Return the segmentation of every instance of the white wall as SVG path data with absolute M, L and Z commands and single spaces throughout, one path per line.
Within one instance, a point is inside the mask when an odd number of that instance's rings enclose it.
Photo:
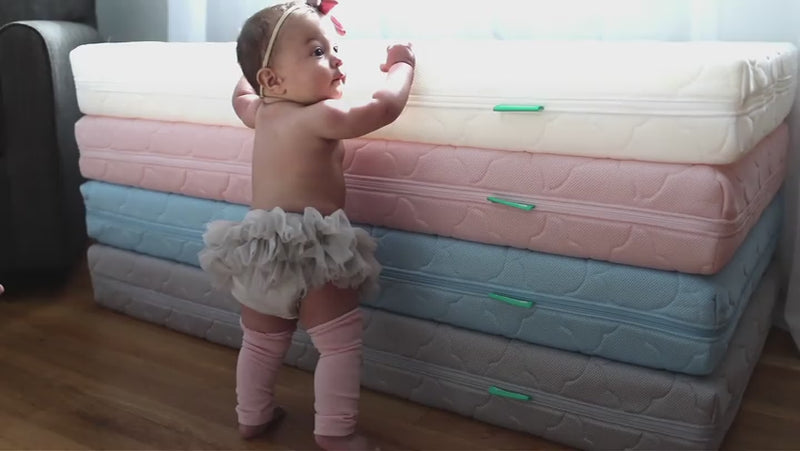
M 208 21 L 209 13 L 207 7 L 206 0 L 168 0 L 168 28 L 167 37 L 169 41 L 192 42 L 202 42 L 207 40 L 206 30 Z M 239 0 L 227 0 L 231 3 Z
M 206 31 L 208 24 L 216 24 L 216 20 L 208 20 L 207 0 L 96 0 L 96 8 L 99 32 L 106 41 L 192 41 L 199 42 L 207 40 Z M 240 0 L 226 0 L 229 5 L 238 4 Z
M 277 0 L 207 0 L 208 15 L 209 19 L 206 28 L 208 41 L 219 42 L 228 42 L 235 41 L 242 25 L 249 16 L 261 9 L 277 2 Z
M 168 39 L 168 0 L 96 0 L 96 8 L 98 23 L 98 31 L 106 41 L 124 41 L 155 40 L 162 41 Z

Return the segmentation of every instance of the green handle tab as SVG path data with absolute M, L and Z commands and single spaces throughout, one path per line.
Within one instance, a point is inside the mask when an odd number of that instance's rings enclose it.
M 519 400 L 524 401 L 530 401 L 531 397 L 528 395 L 512 392 L 493 386 L 489 388 L 489 393 L 493 395 L 511 399 Z
M 493 111 L 498 112 L 540 112 L 544 110 L 544 105 L 535 105 L 513 104 L 499 104 L 493 107 Z
M 520 209 L 526 211 L 530 211 L 534 209 L 536 205 L 527 204 L 511 201 L 504 199 L 492 196 L 487 198 L 488 201 L 494 203 Z
M 535 304 L 530 301 L 521 300 L 506 296 L 494 293 L 490 293 L 489 296 L 492 299 L 506 303 L 516 307 L 530 308 Z

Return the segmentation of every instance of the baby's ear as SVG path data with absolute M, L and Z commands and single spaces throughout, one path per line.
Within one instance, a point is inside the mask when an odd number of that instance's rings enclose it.
M 262 96 L 279 96 L 285 94 L 286 91 L 282 83 L 282 78 L 270 68 L 261 68 L 257 74 L 257 79 L 261 88 Z

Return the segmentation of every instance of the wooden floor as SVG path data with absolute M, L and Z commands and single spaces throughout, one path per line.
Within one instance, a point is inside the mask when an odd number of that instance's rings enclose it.
M 313 418 L 311 374 L 287 367 L 281 373 L 277 395 L 290 412 L 286 422 L 268 439 L 243 443 L 234 430 L 234 370 L 236 351 L 123 316 L 94 305 L 89 280 L 84 267 L 64 290 L 52 295 L 3 296 L 0 305 L 0 449 L 71 450 L 75 449 L 162 450 L 315 449 L 311 434 Z M 386 449 L 428 449 L 467 450 L 490 449 L 555 449 L 559 446 L 529 436 L 479 423 L 462 417 L 365 390 L 362 399 L 362 427 Z M 742 408 L 723 449 L 800 449 L 800 357 L 785 332 L 773 331 L 745 398 Z

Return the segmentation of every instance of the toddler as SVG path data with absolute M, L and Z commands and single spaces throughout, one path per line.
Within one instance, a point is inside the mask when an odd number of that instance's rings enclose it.
M 275 380 L 299 319 L 320 354 L 314 377 L 315 440 L 323 449 L 362 449 L 368 446 L 366 439 L 356 433 L 360 384 L 362 320 L 358 295 L 376 290 L 380 266 L 373 255 L 377 245 L 365 230 L 353 227 L 344 213 L 345 195 L 342 139 L 359 137 L 393 122 L 405 107 L 413 79 L 415 58 L 409 45 L 391 45 L 380 69 L 386 73 L 386 85 L 361 104 L 348 104 L 340 98 L 347 79 L 338 53 L 337 34 L 344 34 L 340 24 L 326 13 L 335 2 L 289 2 L 263 9 L 245 22 L 237 42 L 237 56 L 243 75 L 233 94 L 234 109 L 245 125 L 255 129 L 252 169 L 252 207 L 242 222 L 214 221 L 208 225 L 199 262 L 217 284 L 230 290 L 241 306 L 242 344 L 237 363 L 237 410 L 240 434 L 247 439 L 263 433 L 286 414 L 272 399 Z

